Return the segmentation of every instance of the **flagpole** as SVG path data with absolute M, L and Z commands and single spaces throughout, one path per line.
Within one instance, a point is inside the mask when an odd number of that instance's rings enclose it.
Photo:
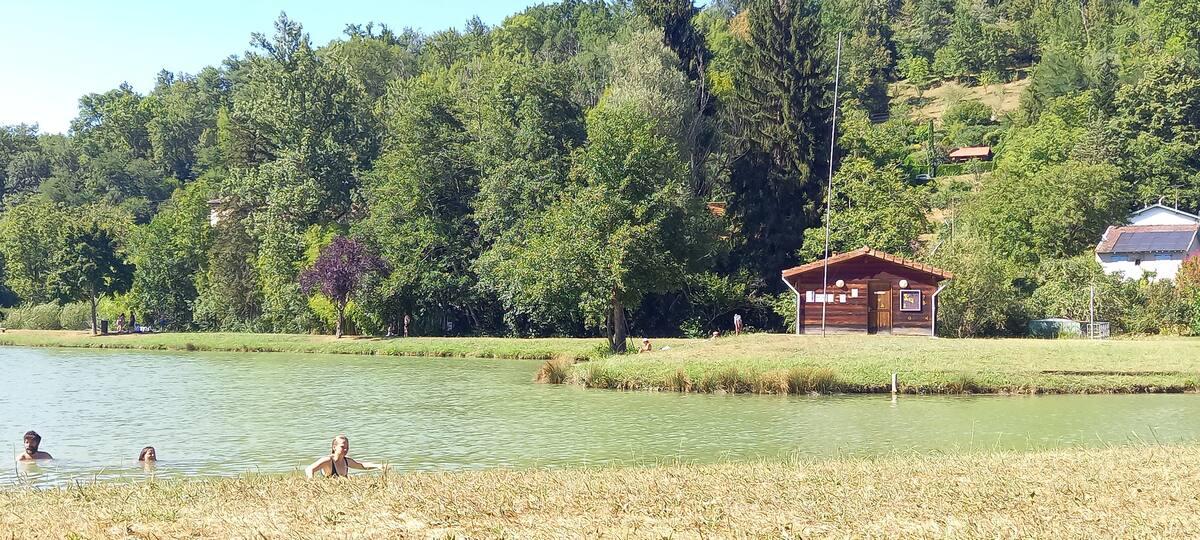
M 842 46 L 842 34 L 838 33 L 838 38 L 835 68 L 835 83 L 833 101 L 831 129 L 830 150 L 826 200 L 825 227 L 824 269 L 822 292 L 822 309 L 821 320 L 822 336 L 826 336 L 826 312 L 829 299 L 827 292 L 828 280 L 828 264 L 830 245 L 830 232 L 832 189 L 832 181 L 836 143 L 836 127 L 838 108 L 838 99 L 840 72 L 840 61 Z

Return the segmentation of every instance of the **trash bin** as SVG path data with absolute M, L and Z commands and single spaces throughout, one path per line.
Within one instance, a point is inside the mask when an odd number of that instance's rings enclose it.
M 107 335 L 109 332 L 109 320 L 99 320 L 100 332 L 101 335 Z

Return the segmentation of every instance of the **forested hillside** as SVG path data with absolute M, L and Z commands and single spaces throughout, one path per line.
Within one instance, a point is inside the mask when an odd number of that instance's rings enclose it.
M 281 14 L 272 32 L 252 36 L 249 49 L 193 74 L 162 72 L 147 95 L 125 86 L 83 96 L 68 135 L 46 135 L 30 124 L 0 127 L 0 305 L 8 305 L 9 326 L 86 328 L 91 300 L 106 319 L 124 311 L 163 329 L 332 332 L 342 301 L 302 277 L 326 250 L 374 262 L 355 280 L 344 311 L 354 331 L 382 334 L 410 315 L 415 334 L 607 335 L 619 349 L 626 334 L 706 335 L 740 311 L 751 327 L 782 330 L 792 309 L 779 270 L 820 257 L 838 34 L 844 35 L 833 181 L 832 247 L 839 252 L 866 245 L 944 266 L 958 276 L 942 297 L 942 329 L 948 336 L 1021 334 L 1029 317 L 1087 317 L 1089 286 L 1098 290 L 1099 316 L 1119 330 L 1144 333 L 1200 331 L 1200 262 L 1192 261 L 1178 282 L 1134 283 L 1103 275 L 1091 252 L 1104 230 L 1138 207 L 1159 200 L 1195 212 L 1200 206 L 1200 4 L 1192 0 L 715 0 L 697 8 L 691 0 L 569 1 L 526 8 L 493 28 L 473 19 L 461 28 L 426 34 L 403 28 L 404 21 L 347 25 L 344 37 L 324 45 L 311 43 L 299 22 Z M 967 145 L 992 145 L 995 162 L 945 166 L 948 150 Z

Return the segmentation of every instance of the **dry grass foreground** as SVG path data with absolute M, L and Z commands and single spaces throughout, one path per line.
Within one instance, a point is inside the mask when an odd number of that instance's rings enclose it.
M 5 538 L 181 538 L 314 538 L 499 538 L 965 537 L 1016 538 L 1195 537 L 1200 518 L 1200 446 L 1145 446 L 1108 449 L 854 459 L 621 468 L 416 473 L 309 482 L 296 477 L 249 477 L 234 479 L 156 481 L 40 490 L 21 488 L 0 491 L 0 527 Z

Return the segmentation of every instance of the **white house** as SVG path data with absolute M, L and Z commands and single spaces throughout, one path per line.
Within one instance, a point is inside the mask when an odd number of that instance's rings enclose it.
M 1096 257 L 1106 272 L 1119 274 L 1128 279 L 1138 279 L 1150 273 L 1150 279 L 1174 279 L 1182 263 L 1187 257 L 1200 254 L 1200 216 L 1158 204 L 1154 204 L 1134 213 L 1129 216 L 1129 225 L 1108 227 L 1096 249 Z

